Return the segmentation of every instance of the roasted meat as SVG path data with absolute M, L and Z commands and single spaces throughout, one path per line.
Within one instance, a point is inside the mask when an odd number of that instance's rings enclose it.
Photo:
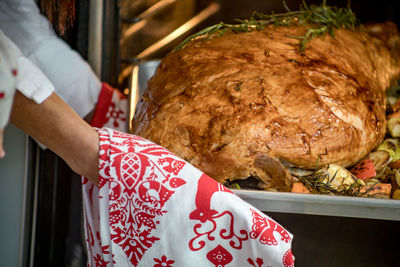
M 300 52 L 298 40 L 292 37 L 304 35 L 306 29 L 302 26 L 280 27 L 271 26 L 262 30 L 236 34 L 229 33 L 206 40 L 193 40 L 181 50 L 172 52 L 165 57 L 149 82 L 147 90 L 139 102 L 133 122 L 133 133 L 149 139 L 167 148 L 222 183 L 251 176 L 261 180 L 260 186 L 289 192 L 293 181 L 287 167 L 311 169 L 333 163 L 346 167 L 353 165 L 368 154 L 384 137 L 386 128 L 385 109 L 385 91 L 400 75 L 399 38 L 396 25 L 389 23 L 379 25 L 362 26 L 353 31 L 344 29 L 335 30 L 334 38 L 328 35 L 313 39 L 304 51 Z

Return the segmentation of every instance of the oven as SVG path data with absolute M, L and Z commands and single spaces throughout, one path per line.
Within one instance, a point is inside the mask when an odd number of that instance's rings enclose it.
M 130 98 L 130 120 L 134 113 L 136 102 L 146 87 L 146 83 L 163 57 L 186 37 L 205 27 L 223 21 L 231 24 L 237 18 L 247 18 L 255 10 L 267 13 L 273 11 L 277 13 L 285 11 L 281 0 L 253 0 L 249 1 L 229 0 L 79 0 L 75 26 L 66 38 L 69 44 L 88 60 L 94 70 L 101 79 L 118 88 Z M 42 151 L 34 141 L 10 126 L 5 138 L 19 145 L 13 152 L 8 161 L 0 161 L 0 172 L 2 187 L 0 196 L 4 196 L 2 209 L 3 221 L 1 227 L 3 252 L 8 254 L 6 238 L 16 240 L 11 246 L 18 251 L 12 255 L 19 266 L 86 266 L 85 250 L 83 236 L 80 180 L 62 160 L 49 151 Z M 294 234 L 293 249 L 297 266 L 398 266 L 397 242 L 400 235 L 400 204 L 394 201 L 368 199 L 330 198 L 323 196 L 297 196 L 285 194 L 264 194 L 259 191 L 235 191 L 244 199 L 270 215 Z M 400 3 L 395 1 L 352 0 L 352 8 L 362 22 L 393 20 L 400 28 Z M 301 0 L 286 0 L 287 5 L 294 10 L 299 7 Z M 343 6 L 347 5 L 347 0 L 329 0 L 327 4 Z M 308 0 L 308 4 L 318 4 L 322 1 Z M 13 193 L 10 188 L 16 191 L 12 198 L 6 198 Z M 18 229 L 8 231 L 16 224 Z M 7 179 L 4 171 L 6 167 L 8 171 Z M 11 199 L 13 203 L 7 203 L 7 199 Z

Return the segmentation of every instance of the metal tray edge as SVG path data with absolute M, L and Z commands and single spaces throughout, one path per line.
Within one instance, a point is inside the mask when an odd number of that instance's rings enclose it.
M 331 216 L 389 220 L 400 221 L 400 200 L 384 199 L 363 198 L 357 197 L 333 196 L 326 195 L 304 194 L 281 192 L 272 192 L 249 190 L 231 190 L 241 198 L 264 212 L 274 212 L 302 214 Z

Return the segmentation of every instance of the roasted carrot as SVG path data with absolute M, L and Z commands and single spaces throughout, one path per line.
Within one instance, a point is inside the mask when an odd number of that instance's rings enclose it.
M 309 194 L 310 192 L 302 182 L 295 182 L 293 185 L 291 192 L 294 193 L 302 193 Z
M 379 196 L 386 197 L 390 198 L 391 188 L 392 190 L 392 186 L 391 184 L 383 183 L 378 183 L 378 184 L 366 186 L 361 187 L 360 189 L 360 193 L 367 193 L 368 195 L 375 196 Z M 373 187 L 372 189 L 370 188 Z

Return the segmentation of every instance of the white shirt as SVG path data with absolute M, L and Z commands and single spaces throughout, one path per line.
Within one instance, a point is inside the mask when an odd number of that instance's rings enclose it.
M 83 60 L 79 54 L 73 50 L 61 39 L 56 36 L 51 26 L 45 17 L 41 15 L 37 6 L 33 0 L 0 0 L 0 28 L 15 44 L 21 51 L 24 56 L 32 62 L 44 73 L 54 86 L 57 94 L 65 101 L 82 117 L 88 114 L 94 107 L 98 99 L 99 93 L 101 89 L 101 83 L 91 69 L 87 62 Z M 43 88 L 36 86 L 36 90 L 30 95 L 23 89 L 17 88 L 28 97 L 38 94 L 47 94 L 47 97 L 51 94 Z M 19 77 L 23 75 L 29 75 L 29 73 L 20 73 Z
M 8 120 L 15 88 L 22 92 L 25 96 L 40 104 L 43 101 L 54 91 L 54 87 L 51 82 L 47 79 L 46 75 L 28 59 L 27 59 L 9 38 L 0 30 L 1 54 L 2 52 L 1 63 L 1 77 L 0 81 L 2 90 L 4 90 L 5 94 L 4 100 L 2 106 L 0 106 L 1 120 L 0 128 L 4 127 Z M 13 71 L 15 71 L 15 75 L 13 75 Z
M 0 30 L 0 129 L 4 128 L 8 121 L 12 103 L 15 87 L 16 79 L 12 72 L 16 70 L 16 65 L 15 58 L 10 52 L 11 49 L 8 40 L 4 34 Z

